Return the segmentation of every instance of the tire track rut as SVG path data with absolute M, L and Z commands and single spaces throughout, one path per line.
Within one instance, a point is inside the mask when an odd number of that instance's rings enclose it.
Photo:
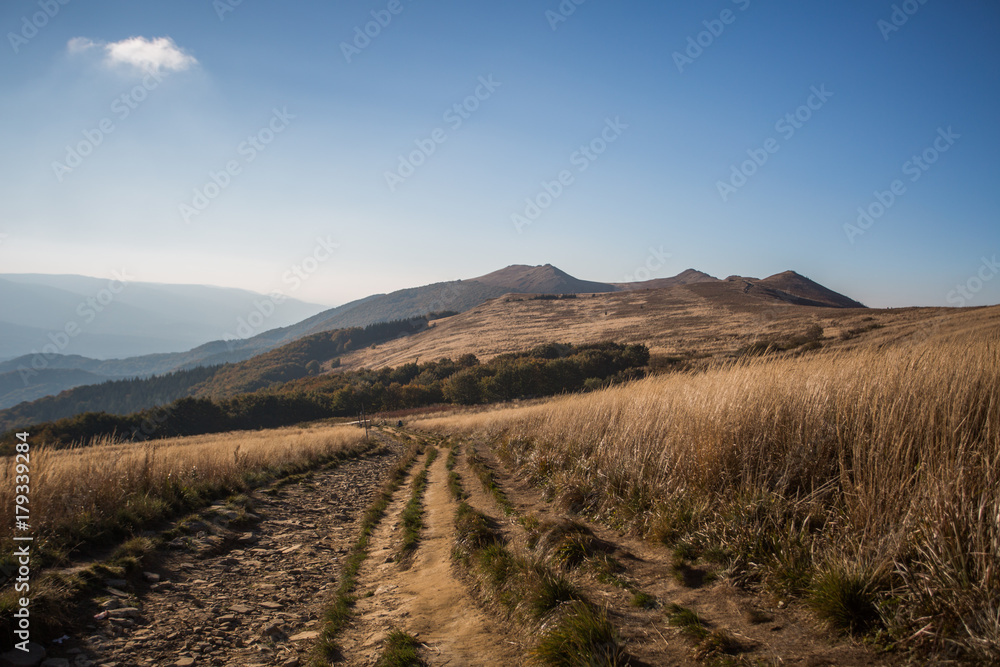
M 424 647 L 424 658 L 431 665 L 474 666 L 524 664 L 523 653 L 506 636 L 502 627 L 479 609 L 455 574 L 451 560 L 451 552 L 455 537 L 454 518 L 456 506 L 447 488 L 446 456 L 440 454 L 430 467 L 424 499 L 423 527 L 420 542 L 410 564 L 402 565 L 394 560 L 400 538 L 398 527 L 400 514 L 408 499 L 410 483 L 420 467 L 416 466 L 395 496 L 385 518 L 373 535 L 368 558 L 359 571 L 359 592 L 364 590 L 355 605 L 356 619 L 341 641 L 349 666 L 375 665 L 383 639 L 394 629 L 404 630 L 417 637 Z

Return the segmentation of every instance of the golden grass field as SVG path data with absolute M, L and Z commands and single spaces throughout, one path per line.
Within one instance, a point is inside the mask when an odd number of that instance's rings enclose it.
M 1000 659 L 1000 334 L 994 309 L 960 312 L 959 319 L 904 341 L 784 357 L 721 362 L 704 371 L 657 376 L 589 394 L 567 396 L 540 403 L 423 419 L 419 428 L 483 438 L 496 445 L 499 454 L 563 503 L 726 566 L 733 581 L 762 589 L 802 594 L 830 622 L 845 629 L 873 631 L 885 642 L 986 661 Z
M 769 594 L 805 599 L 831 624 L 887 648 L 895 646 L 927 655 L 985 662 L 1000 660 L 1000 307 L 957 309 L 830 309 L 749 300 L 738 294 L 709 300 L 693 288 L 618 293 L 561 300 L 506 296 L 437 323 L 428 331 L 344 356 L 344 367 L 380 367 L 472 352 L 483 358 L 552 341 L 583 343 L 605 339 L 646 343 L 660 359 L 671 355 L 698 363 L 659 366 L 682 369 L 594 392 L 470 410 L 447 408 L 406 422 L 435 432 L 480 438 L 492 444 L 501 459 L 566 507 L 665 544 L 677 554 L 717 566 L 730 582 Z M 31 446 L 31 528 L 41 567 L 61 567 L 101 546 L 111 547 L 153 525 L 279 477 L 306 471 L 328 459 L 364 448 L 364 432 L 350 425 L 314 426 L 135 442 L 101 441 L 86 447 L 56 450 Z M 732 352 L 752 343 L 800 335 L 817 325 L 822 329 L 821 347 L 741 358 Z M 14 466 L 0 470 L 0 502 L 14 506 Z M 9 555 L 13 525 L 0 526 L 0 546 Z
M 31 531 L 37 543 L 55 542 L 59 548 L 71 547 L 66 538 L 98 537 L 104 531 L 169 514 L 169 504 L 197 505 L 197 499 L 243 489 L 254 476 L 271 471 L 299 469 L 361 444 L 365 432 L 355 427 L 341 425 L 240 432 L 158 440 L 140 444 L 104 441 L 85 447 L 57 450 L 33 447 L 30 453 L 31 487 L 30 499 Z M 7 507 L 14 507 L 14 466 L 5 466 L 0 472 L 0 501 Z M 0 528 L 0 540 L 9 541 L 13 527 L 9 523 Z

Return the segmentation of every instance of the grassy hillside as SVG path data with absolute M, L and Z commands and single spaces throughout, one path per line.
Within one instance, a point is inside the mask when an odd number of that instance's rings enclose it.
M 428 322 L 424 317 L 369 325 L 363 328 L 344 329 L 307 336 L 243 362 L 223 366 L 207 380 L 193 389 L 192 395 L 216 398 L 231 397 L 319 373 L 324 364 L 327 369 L 342 354 L 389 340 L 414 334 L 426 328 Z
M 298 336 L 340 328 L 361 327 L 374 323 L 424 316 L 432 312 L 448 310 L 461 312 L 474 307 L 491 298 L 503 295 L 511 290 L 502 287 L 487 285 L 473 281 L 460 280 L 400 290 L 387 294 L 374 295 L 319 314 L 293 326 L 281 330 L 282 341 L 286 342 Z
M 686 362 L 697 357 L 727 355 L 757 343 L 782 342 L 802 336 L 814 326 L 821 327 L 824 348 L 848 348 L 863 344 L 892 344 L 924 336 L 927 330 L 945 329 L 982 314 L 1000 324 L 1000 307 L 961 310 L 941 308 L 855 309 L 795 305 L 765 289 L 744 290 L 743 282 L 717 281 L 646 290 L 590 295 L 554 300 L 532 295 L 513 295 L 489 301 L 467 312 L 434 323 L 430 329 L 415 336 L 347 354 L 340 359 L 345 368 L 396 366 L 419 359 L 474 354 L 481 359 L 529 348 L 551 340 L 557 330 L 559 339 L 573 344 L 605 339 L 646 344 L 656 359 Z
M 734 584 L 803 598 L 829 624 L 876 641 L 984 663 L 1000 659 L 1000 379 L 1000 328 L 980 311 L 955 330 L 939 330 L 918 341 L 890 347 L 865 346 L 798 357 L 752 357 L 715 366 L 701 373 L 660 376 L 595 393 L 555 399 L 539 405 L 427 420 L 422 427 L 452 434 L 474 434 L 489 440 L 512 465 L 562 503 L 617 526 L 626 527 L 671 546 L 680 560 L 720 563 Z

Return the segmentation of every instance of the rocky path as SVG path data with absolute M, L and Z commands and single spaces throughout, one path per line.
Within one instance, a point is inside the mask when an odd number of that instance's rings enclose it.
M 77 666 L 90 664 L 122 667 L 134 665 L 305 665 L 340 568 L 339 563 L 355 539 L 360 518 L 404 447 L 382 435 L 382 445 L 362 458 L 345 461 L 334 469 L 317 471 L 304 481 L 253 495 L 251 522 L 234 530 L 226 523 L 232 512 L 219 508 L 191 538 L 178 538 L 152 571 L 144 575 L 147 582 L 131 587 L 123 581 L 109 581 L 103 612 L 78 636 L 66 642 L 65 658 Z

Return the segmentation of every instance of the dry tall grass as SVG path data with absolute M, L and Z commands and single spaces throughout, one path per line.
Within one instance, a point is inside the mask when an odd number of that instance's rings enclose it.
M 539 405 L 421 421 L 422 427 L 448 433 L 483 435 L 499 445 L 499 452 L 565 501 L 673 544 L 679 542 L 728 564 L 734 579 L 806 593 L 827 617 L 847 628 L 880 628 L 883 636 L 912 645 L 983 660 L 1000 659 L 1000 333 L 993 327 L 929 338 L 921 344 L 880 350 L 872 348 L 783 359 L 763 358 L 727 364 L 705 372 L 656 377 L 595 393 L 561 398 Z
M 142 444 L 103 441 L 87 447 L 55 450 L 33 446 L 30 455 L 31 484 L 30 503 L 30 526 L 36 541 L 61 550 L 72 546 L 67 540 L 99 539 L 108 532 L 130 527 L 147 520 L 166 517 L 171 510 L 196 506 L 199 500 L 244 488 L 255 479 L 269 473 L 298 471 L 361 444 L 365 432 L 348 426 L 289 428 L 255 432 L 239 432 L 152 441 Z M 0 506 L 14 508 L 14 462 L 0 469 Z M 11 538 L 12 524 L 0 524 L 0 544 Z

